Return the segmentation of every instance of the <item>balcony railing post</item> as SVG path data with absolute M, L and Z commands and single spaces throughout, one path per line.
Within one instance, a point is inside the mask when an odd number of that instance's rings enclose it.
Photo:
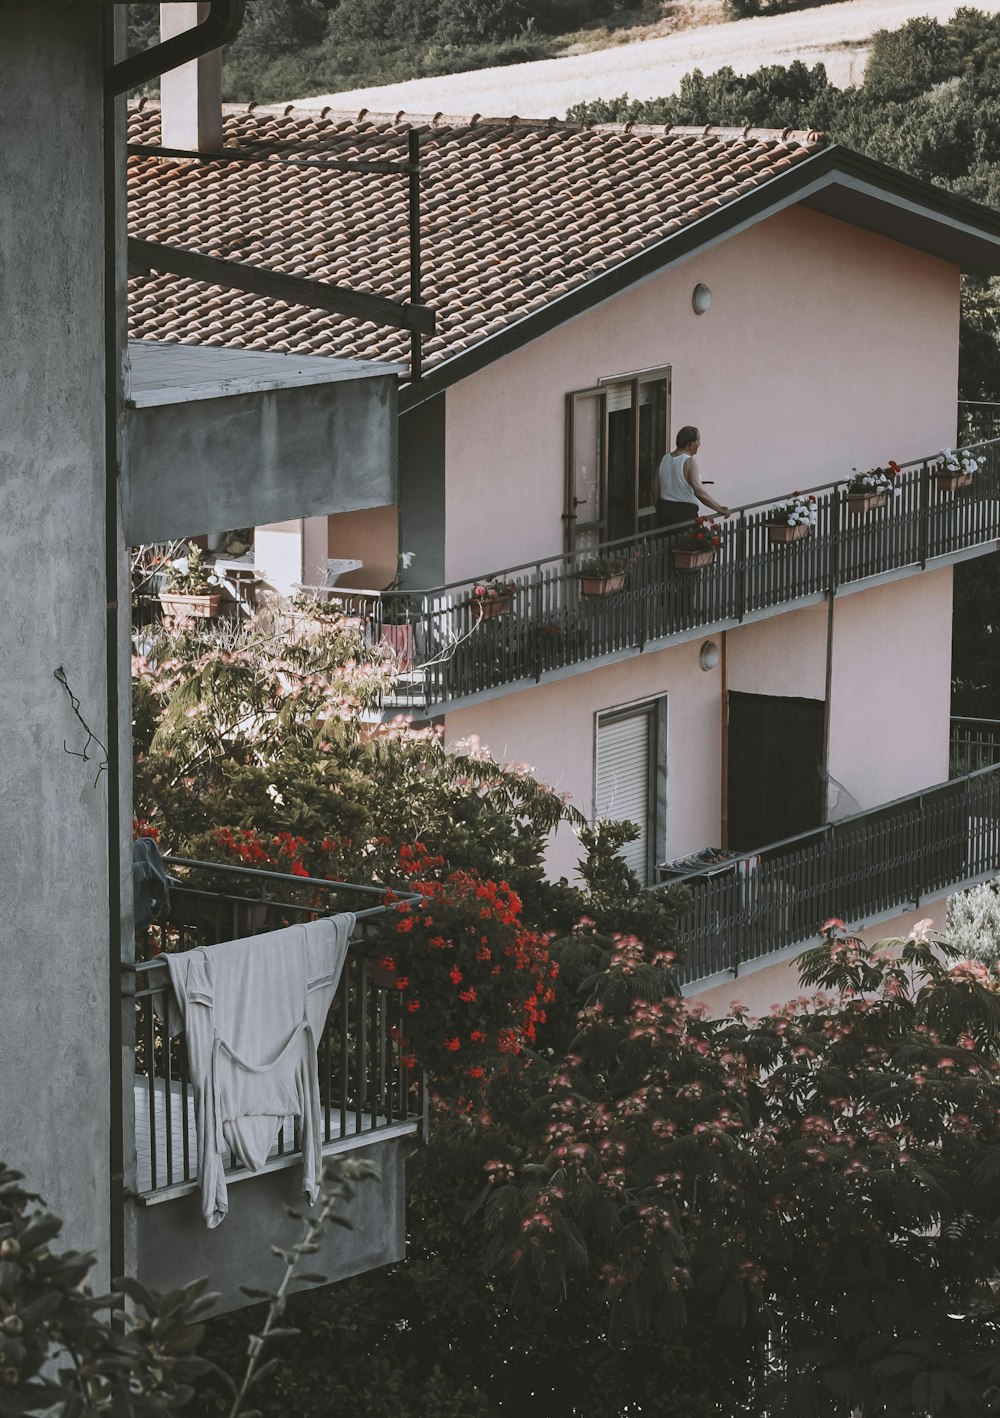
M 829 577 L 828 584 L 828 593 L 831 598 L 836 595 L 839 580 L 841 544 L 841 525 L 843 501 L 841 485 L 837 483 L 831 491 L 829 507 L 830 511 Z
M 740 508 L 737 532 L 737 554 L 738 562 L 736 618 L 742 623 L 745 617 L 747 605 L 748 543 L 748 530 L 745 510 Z
M 423 668 L 424 700 L 427 705 L 432 702 L 433 688 L 431 683 L 433 676 L 431 665 L 438 660 L 437 648 L 434 642 L 434 611 L 431 597 L 425 591 L 421 597 L 420 619 L 421 623 L 421 643 L 414 644 L 414 667 Z
M 929 545 L 930 505 L 930 463 L 926 460 L 921 464 L 920 473 L 919 538 L 919 562 L 922 569 L 926 569 Z
M 529 634 L 531 638 L 534 681 L 539 683 L 543 667 L 543 599 L 544 583 L 541 562 L 536 562 L 531 595 L 531 609 L 529 619 Z M 563 584 L 564 589 L 566 584 L 564 579 Z

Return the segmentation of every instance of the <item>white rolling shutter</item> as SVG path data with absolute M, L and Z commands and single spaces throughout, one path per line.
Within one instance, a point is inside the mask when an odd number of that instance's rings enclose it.
M 644 885 L 649 883 L 654 825 L 652 808 L 653 758 L 655 749 L 654 708 L 647 705 L 637 712 L 598 717 L 597 729 L 595 817 L 633 821 L 640 829 L 639 838 L 623 847 L 622 856 Z

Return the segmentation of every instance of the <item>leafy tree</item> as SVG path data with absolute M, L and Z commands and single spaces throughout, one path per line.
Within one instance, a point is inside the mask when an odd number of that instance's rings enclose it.
M 486 880 L 506 879 L 522 901 L 529 926 L 561 901 L 564 889 L 548 884 L 541 864 L 547 835 L 559 822 L 580 822 L 580 814 L 520 766 L 499 766 L 475 741 L 447 750 L 437 730 L 413 728 L 402 720 L 375 727 L 364 719 L 392 680 L 392 659 L 367 647 L 356 625 L 338 614 L 320 623 L 307 614 L 292 630 L 261 617 L 225 643 L 197 629 L 159 638 L 135 664 L 135 812 L 174 853 L 233 863 L 254 849 L 284 857 L 285 868 L 322 878 L 409 885 L 399 849 L 419 847 L 445 876 L 460 867 Z
M 287 54 L 294 54 L 304 48 L 320 43 L 326 34 L 328 15 L 336 5 L 336 0 L 249 0 L 239 34 L 229 50 L 229 58 L 255 54 L 270 59 Z
M 154 1418 L 178 1411 L 192 1397 L 194 1381 L 204 1376 L 210 1365 L 194 1353 L 204 1333 L 204 1316 L 215 1298 L 205 1293 L 205 1282 L 197 1282 L 165 1297 L 154 1296 L 132 1282 L 122 1282 L 116 1296 L 94 1296 L 85 1283 L 94 1257 L 74 1251 L 53 1251 L 51 1246 L 61 1229 L 62 1221 L 43 1209 L 40 1198 L 22 1187 L 22 1175 L 0 1164 L 0 1416 L 14 1418 L 24 1414 L 103 1414 L 115 1418 Z M 134 1301 L 135 1310 L 114 1328 L 101 1311 L 122 1310 L 123 1291 Z
M 273 1247 L 286 1266 L 274 1292 L 253 1291 L 268 1302 L 258 1333 L 250 1335 L 239 1385 L 195 1352 L 205 1333 L 204 1319 L 217 1300 L 201 1279 L 173 1292 L 157 1294 L 129 1277 L 116 1282 L 114 1295 L 94 1297 L 86 1282 L 94 1257 L 73 1251 L 52 1252 L 51 1243 L 63 1227 L 59 1219 L 42 1209 L 40 1198 L 22 1188 L 22 1175 L 0 1163 L 0 1418 L 34 1414 L 74 1418 L 82 1414 L 115 1418 L 163 1418 L 189 1406 L 197 1382 L 212 1370 L 220 1386 L 219 1406 L 232 1418 L 253 1418 L 244 1403 L 272 1366 L 259 1362 L 267 1344 L 296 1332 L 279 1326 L 295 1283 L 319 1278 L 302 1271 L 302 1260 L 316 1251 L 316 1243 L 331 1222 L 352 1229 L 353 1222 L 337 1212 L 356 1195 L 359 1184 L 380 1175 L 371 1161 L 334 1156 L 324 1165 L 316 1206 L 308 1215 L 288 1210 L 302 1225 L 301 1238 L 289 1248 Z M 113 1324 L 102 1317 L 103 1310 L 117 1313 Z
M 304 1301 L 294 1311 L 303 1338 L 280 1362 L 262 1412 L 371 1414 L 402 1418 L 440 1412 L 521 1413 L 531 1418 L 603 1418 L 607 1414 L 842 1418 L 853 1406 L 892 1418 L 925 1414 L 986 1416 L 1000 1397 L 1000 1324 L 993 1287 L 1000 1255 L 1000 999 L 995 978 L 919 928 L 893 952 L 865 946 L 830 921 L 824 944 L 801 961 L 803 984 L 822 989 L 754 1022 L 738 1007 L 729 1019 L 709 1021 L 677 997 L 667 921 L 656 945 L 608 930 L 613 913 L 599 912 L 549 947 L 560 965 L 557 1000 L 533 1052 L 506 1059 L 467 1106 L 437 1095 L 430 1144 L 414 1155 L 408 1175 L 410 1247 L 406 1264 Z M 215 1353 L 225 1357 L 239 1335 L 229 1320 L 215 1328 Z M 208 1391 L 197 1411 L 213 1412 Z
M 932 19 L 918 18 L 905 22 L 897 31 L 879 30 L 873 35 L 871 50 L 864 77 L 865 96 L 888 101 L 902 101 L 919 96 L 954 72 L 954 45 L 946 27 Z

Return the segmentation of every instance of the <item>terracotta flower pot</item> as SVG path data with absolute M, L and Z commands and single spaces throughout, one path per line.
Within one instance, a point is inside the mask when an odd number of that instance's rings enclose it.
M 679 549 L 673 551 L 673 556 L 675 569 L 687 571 L 704 568 L 711 564 L 715 556 L 715 550 L 685 550 Z
M 961 488 L 971 485 L 972 481 L 972 475 L 967 473 L 941 472 L 934 475 L 939 491 L 951 493 Z
M 221 591 L 199 594 L 186 594 L 164 590 L 159 596 L 164 623 L 175 628 L 183 628 L 202 620 L 212 619 L 217 616 L 222 597 Z
M 475 609 L 479 611 L 481 618 L 487 620 L 507 614 L 511 610 L 513 602 L 513 595 L 501 595 L 494 598 L 475 598 L 472 603 Z
M 624 587 L 625 572 L 619 572 L 606 575 L 590 575 L 582 574 L 580 578 L 582 594 L 588 597 L 600 597 L 620 590 Z
M 886 494 L 859 492 L 848 492 L 847 501 L 849 513 L 856 516 L 862 515 L 871 510 L 884 507 L 886 502 Z
M 808 536 L 812 529 L 809 524 L 797 524 L 793 525 L 776 523 L 768 524 L 768 538 L 771 543 L 778 544 L 785 544 L 802 539 Z

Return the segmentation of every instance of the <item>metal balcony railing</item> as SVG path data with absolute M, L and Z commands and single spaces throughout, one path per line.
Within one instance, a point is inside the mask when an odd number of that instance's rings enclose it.
M 816 938 L 822 921 L 834 916 L 854 925 L 881 913 L 918 905 L 922 899 L 1000 871 L 1000 766 L 993 765 L 885 805 L 741 855 L 713 868 L 673 879 L 664 885 L 684 884 L 691 892 L 691 904 L 679 922 L 679 948 L 685 959 L 681 977 L 686 984 L 727 970 L 736 976 L 744 964 Z
M 392 915 L 381 888 L 320 881 L 276 873 L 170 857 L 167 869 L 184 871 L 183 882 L 171 888 L 171 905 L 163 920 L 149 928 L 151 948 L 185 950 L 254 935 L 342 910 L 354 910 L 358 924 L 318 1049 L 324 1148 L 345 1149 L 386 1136 L 424 1131 L 423 1077 L 405 1067 L 402 1054 L 404 1006 L 399 990 L 383 987 L 367 944 Z M 137 1177 L 135 1195 L 146 1195 L 173 1188 L 189 1189 L 197 1180 L 197 1150 L 193 1094 L 183 1033 L 170 1040 L 165 1025 L 169 979 L 165 964 L 156 955 L 126 970 L 125 1009 L 134 1013 L 135 1065 L 134 1094 Z M 282 1126 L 275 1151 L 266 1168 L 282 1167 L 299 1153 L 298 1127 L 290 1117 Z M 196 885 L 209 874 L 233 885 L 218 890 Z M 248 1175 L 231 1160 L 231 1176 Z
M 891 573 L 926 567 L 941 558 L 993 548 L 1000 537 L 1000 440 L 974 445 L 984 464 L 969 487 L 947 492 L 937 485 L 937 455 L 904 466 L 884 507 L 862 512 L 847 496 L 844 481 L 801 491 L 816 496 L 817 522 L 805 539 L 776 545 L 769 534 L 775 498 L 740 508 L 718 526 L 719 543 L 712 564 L 697 571 L 677 570 L 674 564 L 675 539 L 663 533 L 647 533 L 421 591 L 330 591 L 328 596 L 362 624 L 371 643 L 392 648 L 399 671 L 390 702 L 396 708 L 422 710 L 529 683 L 686 636 L 735 626 Z M 580 567 L 595 555 L 624 558 L 629 567 L 620 588 L 598 596 L 584 593 Z M 145 588 L 133 598 L 133 622 L 139 648 L 161 620 L 158 600 Z M 485 607 L 474 595 L 475 585 L 494 578 L 511 583 L 513 590 L 501 607 Z M 216 633 L 225 636 L 228 621 L 220 620 Z
M 996 438 L 1000 433 L 1000 403 L 993 401 L 977 401 L 959 400 L 958 407 L 960 441 L 964 444 L 970 444 Z
M 547 673 L 641 649 L 696 631 L 723 628 L 905 568 L 925 567 L 936 559 L 995 543 L 1000 535 L 1000 440 L 976 446 L 984 461 L 971 486 L 955 492 L 941 490 L 935 477 L 936 455 L 905 466 L 885 507 L 863 513 L 847 498 L 843 482 L 802 491 L 816 496 L 817 523 L 805 540 L 774 545 L 768 532 L 775 499 L 742 507 L 718 527 L 719 544 L 712 565 L 693 572 L 674 569 L 674 540 L 663 534 L 646 534 L 484 575 L 513 583 L 508 610 L 487 616 L 473 594 L 476 578 L 421 592 L 387 592 L 354 605 L 346 592 L 344 606 L 369 618 L 374 640 L 389 640 L 398 652 L 402 672 L 394 694 L 400 707 L 441 705 L 505 686 L 540 680 Z M 630 564 L 621 589 L 597 597 L 583 594 L 579 567 L 597 553 L 622 555 Z
M 985 767 L 1000 764 L 1000 720 L 964 717 L 951 717 L 949 770 L 951 778 L 957 778 Z

